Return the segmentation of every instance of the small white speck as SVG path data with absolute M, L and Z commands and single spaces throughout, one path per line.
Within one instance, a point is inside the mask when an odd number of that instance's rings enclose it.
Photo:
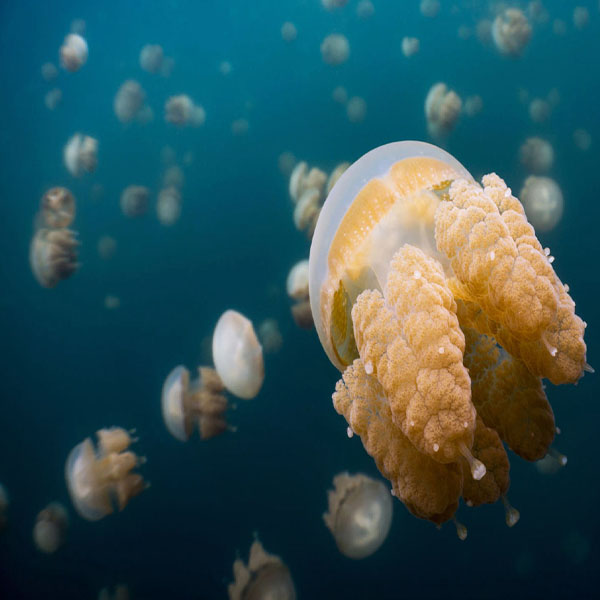
M 438 350 L 439 354 L 444 354 L 445 352 L 445 348 L 443 347 L 439 347 Z
M 494 261 L 495 259 L 495 252 L 493 251 L 491 251 L 489 255 L 491 261 Z
M 507 188 L 505 192 L 504 196 L 508 198 L 509 197 L 513 194 L 512 193 L 511 188 Z
M 549 256 L 548 259 L 549 263 L 552 264 L 554 262 L 555 258 L 554 256 Z
M 364 366 L 365 370 L 365 372 L 369 375 L 371 375 L 373 372 L 373 366 L 371 361 L 367 361 Z
M 417 278 L 417 280 L 421 278 L 421 274 L 420 271 L 416 270 L 413 275 L 416 280 Z
M 352 438 L 354 434 L 353 430 L 348 425 L 347 430 L 347 434 L 348 438 Z
M 395 497 L 396 495 L 394 490 L 393 487 L 390 491 L 391 495 Z
M 544 254 L 547 256 L 551 255 L 550 254 L 550 249 L 551 248 L 548 247 L 544 248 Z
M 570 288 L 568 284 L 564 284 L 564 288 L 567 293 L 570 291 Z
M 434 452 L 438 452 L 439 450 L 439 446 L 436 442 L 433 446 L 433 448 Z
M 463 426 L 466 430 L 468 427 L 468 422 L 465 421 L 463 424 Z
M 414 427 L 415 425 L 415 424 L 413 420 L 412 419 L 409 423 L 410 427 Z

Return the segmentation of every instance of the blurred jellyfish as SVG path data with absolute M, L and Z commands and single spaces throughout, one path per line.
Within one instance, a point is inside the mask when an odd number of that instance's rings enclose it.
M 143 125 L 150 123 L 154 120 L 154 111 L 149 105 L 145 104 L 138 112 L 136 116 L 136 121 Z
M 161 148 L 160 157 L 162 162 L 166 166 L 172 165 L 176 160 L 176 152 L 170 145 L 166 145 Z
M 427 121 L 428 132 L 433 138 L 440 138 L 446 136 L 453 129 L 459 118 L 462 106 L 461 98 L 452 90 L 449 90 L 445 83 L 437 83 L 430 88 L 425 101 L 425 113 Z
M 298 202 L 304 192 L 313 189 L 317 190 L 320 196 L 326 182 L 327 176 L 321 169 L 314 167 L 309 170 L 306 162 L 302 161 L 296 165 L 290 176 L 289 185 L 289 192 L 293 202 Z
M 536 123 L 541 123 L 546 121 L 550 117 L 552 110 L 551 104 L 547 100 L 539 98 L 534 98 L 529 105 L 529 115 L 532 121 Z
M 108 588 L 102 588 L 99 593 L 98 600 L 130 600 L 129 587 L 125 584 L 117 584 L 114 588 L 114 593 L 111 594 Z
M 493 25 L 491 20 L 485 18 L 477 22 L 476 28 L 476 35 L 481 44 L 486 45 L 486 46 L 491 44 L 493 40 L 492 29 Z
M 578 29 L 583 29 L 588 25 L 589 21 L 589 11 L 587 7 L 582 6 L 578 6 L 574 8 L 573 15 L 573 22 L 574 26 Z
M 438 15 L 440 8 L 440 4 L 439 0 L 421 0 L 420 7 L 420 11 L 423 16 L 430 18 L 436 17 Z
M 58 88 L 53 88 L 46 93 L 44 97 L 44 102 L 46 107 L 50 110 L 54 110 L 58 105 L 62 99 L 62 91 Z
M 544 232 L 552 230 L 562 218 L 564 203 L 562 191 L 556 182 L 552 179 L 548 177 L 538 176 L 529 176 L 525 181 L 520 193 L 520 197 L 529 221 L 534 227 L 536 231 L 540 231 Z
M 97 156 L 98 148 L 98 141 L 92 137 L 79 133 L 75 133 L 68 141 L 64 148 L 63 153 L 64 164 L 72 176 L 78 177 L 82 176 L 84 172 L 90 173 L 96 170 L 98 160 Z
M 333 535 L 340 552 L 349 558 L 361 559 L 371 555 L 383 544 L 390 530 L 393 512 L 392 496 L 388 487 L 381 482 L 361 474 L 353 475 L 344 472 L 335 476 L 333 480 L 334 489 L 328 492 L 328 511 L 323 516 L 326 525 Z
M 159 193 L 156 206 L 158 221 L 165 226 L 170 226 L 176 223 L 179 219 L 181 215 L 181 195 L 178 189 L 173 186 L 162 189 Z
M 234 580 L 228 587 L 229 600 L 258 600 L 262 599 L 283 600 L 296 600 L 296 594 L 293 581 L 288 568 L 279 557 L 266 552 L 257 538 L 251 546 L 247 565 L 240 559 L 236 559 L 233 565 Z
M 58 69 L 52 62 L 47 62 L 42 65 L 41 70 L 42 76 L 45 81 L 51 81 L 57 77 L 58 73 Z
M 183 159 L 183 164 L 186 166 L 191 166 L 195 161 L 195 157 L 194 152 L 190 151 L 188 151 L 184 154 Z
M 541 24 L 547 23 L 549 19 L 549 15 L 543 4 L 540 0 L 532 0 L 527 7 L 527 11 L 529 16 L 534 23 Z
M 185 180 L 185 176 L 183 170 L 177 165 L 173 165 L 167 168 L 163 174 L 162 181 L 162 185 L 165 187 L 171 187 L 182 188 L 184 184 Z
M 335 102 L 342 104 L 346 104 L 348 99 L 348 94 L 346 88 L 342 86 L 337 86 L 332 93 L 332 97 Z
M 361 19 L 365 19 L 369 18 L 375 14 L 375 8 L 373 4 L 370 0 L 360 0 L 357 5 L 356 12 L 357 16 Z
M 247 119 L 243 118 L 235 119 L 231 124 L 231 131 L 233 135 L 238 136 L 247 134 L 249 127 L 249 123 Z
M 108 235 L 103 235 L 98 241 L 97 246 L 97 250 L 98 254 L 103 260 L 107 260 L 113 257 L 116 251 L 117 243 L 115 239 Z
M 581 128 L 577 128 L 573 133 L 573 140 L 575 144 L 580 150 L 585 151 L 589 150 L 591 146 L 592 142 L 592 138 L 590 133 L 586 130 Z
M 121 212 L 128 217 L 136 217 L 144 215 L 147 211 L 150 192 L 148 188 L 144 186 L 134 185 L 130 185 L 125 188 L 121 194 L 120 201 Z
M 258 337 L 265 353 L 269 354 L 278 352 L 281 348 L 283 340 L 278 323 L 274 318 L 267 318 L 258 326 Z
M 42 553 L 51 554 L 55 552 L 64 544 L 69 522 L 67 511 L 61 503 L 52 502 L 37 515 L 36 522 L 33 531 L 33 538 L 36 546 Z
M 170 77 L 174 67 L 175 63 L 174 59 L 171 57 L 164 57 L 163 64 L 160 73 L 161 77 Z
M 402 40 L 402 51 L 405 57 L 410 57 L 418 53 L 420 48 L 420 42 L 418 38 L 414 37 L 404 37 Z
M 466 98 L 463 109 L 465 114 L 470 117 L 475 116 L 480 113 L 483 108 L 483 101 L 480 95 L 474 95 Z
M 85 33 L 86 25 L 85 20 L 80 18 L 75 18 L 71 23 L 70 29 L 71 33 L 82 35 Z
M 112 427 L 97 431 L 98 444 L 95 449 L 91 438 L 87 438 L 72 449 L 67 459 L 65 467 L 65 476 L 69 493 L 74 506 L 81 517 L 91 521 L 96 521 L 111 513 L 116 509 L 123 510 L 131 499 L 141 493 L 147 486 L 140 474 L 132 472 L 137 466 L 145 461 L 129 449 L 130 445 L 137 440 L 131 437 L 130 433 L 121 427 Z
M 346 106 L 346 110 L 347 116 L 350 122 L 355 123 L 362 122 L 365 118 L 367 110 L 367 104 L 365 100 L 361 97 L 356 96 L 349 99 Z
M 286 151 L 279 155 L 278 160 L 278 167 L 280 172 L 285 176 L 289 177 L 294 168 L 296 164 L 296 158 L 293 153 Z
M 492 34 L 494 42 L 497 48 L 502 54 L 513 57 L 519 57 L 528 43 L 531 37 L 531 27 L 524 13 L 519 8 L 507 8 L 495 18 L 492 28 Z
M 71 33 L 66 36 L 62 46 L 60 48 L 60 62 L 62 67 L 66 70 L 72 72 L 76 72 L 86 63 L 88 56 L 88 48 L 86 40 L 80 35 L 75 33 Z
M 55 187 L 47 191 L 41 198 L 39 216 L 43 225 L 54 229 L 68 227 L 74 220 L 76 208 L 75 205 L 75 199 L 73 195 L 67 188 L 61 187 Z
M 472 33 L 472 29 L 468 26 L 463 24 L 458 27 L 457 34 L 458 38 L 464 41 L 468 40 L 471 37 Z
M 288 275 L 286 283 L 287 294 L 291 299 L 297 301 L 292 306 L 291 310 L 294 320 L 299 327 L 303 329 L 310 329 L 313 325 L 313 320 L 309 300 L 309 267 L 308 260 L 301 260 L 293 266 Z
M 554 150 L 552 146 L 548 141 L 538 137 L 531 137 L 526 139 L 520 148 L 519 154 L 521 164 L 532 173 L 538 174 L 547 172 L 551 169 L 554 161 Z
M 192 125 L 193 126 L 201 126 L 205 121 L 206 114 L 204 108 L 199 105 L 195 105 L 191 98 L 186 95 L 170 96 L 165 105 L 165 120 L 170 123 L 180 126 Z
M 330 65 L 336 66 L 342 64 L 348 60 L 350 53 L 350 45 L 347 38 L 341 34 L 330 34 L 323 39 L 320 48 L 323 61 Z
M 104 302 L 104 307 L 108 310 L 114 310 L 119 308 L 121 304 L 120 298 L 116 296 L 109 294 L 108 293 L 105 297 Z
M 214 369 L 207 367 L 198 367 L 198 378 L 190 381 L 190 372 L 183 366 L 178 366 L 173 369 L 164 382 L 161 401 L 163 420 L 169 432 L 177 439 L 184 442 L 188 440 L 197 427 L 201 439 L 210 439 L 223 433 L 227 428 L 227 423 L 223 415 L 228 407 L 227 397 L 223 393 L 224 387 L 220 377 Z
M 139 57 L 139 62 L 142 69 L 148 72 L 155 74 L 160 73 L 163 65 L 164 53 L 162 46 L 155 44 L 146 44 L 141 49 Z
M 330 11 L 339 8 L 343 7 L 347 4 L 348 0 L 321 0 L 321 4 L 325 9 Z
M 115 96 L 113 104 L 114 111 L 118 119 L 124 123 L 129 122 L 135 118 L 141 110 L 143 106 L 146 94 L 140 84 L 134 80 L 126 80 L 119 88 Z
M 230 74 L 232 72 L 233 68 L 231 62 L 227 61 L 221 61 L 219 65 L 219 71 L 222 75 L 226 76 Z
M 321 203 L 321 192 L 315 188 L 310 188 L 303 192 L 294 208 L 293 218 L 296 229 L 300 231 L 305 231 L 309 237 L 311 237 L 320 211 Z
M 567 32 L 567 24 L 561 19 L 556 18 L 553 22 L 553 33 L 557 36 L 565 36 Z
M 89 193 L 89 197 L 91 201 L 95 203 L 101 201 L 104 195 L 104 188 L 102 184 L 96 181 L 91 187 Z
M 8 494 L 5 487 L 0 483 L 0 533 L 6 528 L 7 522 L 7 518 L 6 514 L 10 503 L 9 499 Z
M 264 365 L 262 348 L 258 340 L 251 321 L 237 311 L 227 310 L 220 316 L 214 331 L 212 343 L 213 361 L 217 372 L 226 388 L 232 393 L 242 399 L 252 399 L 258 394 L 262 386 L 264 378 Z
M 79 243 L 75 237 L 75 232 L 67 229 L 52 229 L 42 228 L 36 232 L 31 242 L 29 257 L 31 269 L 36 279 L 41 286 L 48 288 L 54 288 L 59 281 L 69 278 L 79 267 L 76 250 Z
M 292 22 L 286 21 L 281 27 L 281 36 L 284 41 L 289 42 L 296 40 L 297 36 L 297 31 L 296 27 Z
M 553 475 L 560 471 L 567 463 L 567 457 L 557 452 L 551 451 L 542 458 L 534 462 L 534 464 L 539 473 L 546 475 Z

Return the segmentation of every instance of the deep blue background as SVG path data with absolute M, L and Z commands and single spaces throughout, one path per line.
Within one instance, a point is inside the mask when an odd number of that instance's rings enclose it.
M 128 582 L 132 599 L 223 599 L 236 555 L 246 556 L 255 531 L 268 550 L 284 557 L 292 572 L 300 598 L 591 598 L 599 585 L 598 376 L 586 376 L 577 387 L 547 388 L 561 433 L 555 445 L 570 458 L 564 471 L 548 477 L 512 455 L 511 501 L 522 513 L 518 526 L 506 528 L 501 505 L 458 512 L 469 529 L 468 541 L 459 543 L 451 523 L 439 530 L 412 517 L 398 502 L 389 539 L 376 555 L 356 563 L 340 555 L 321 518 L 332 476 L 342 470 L 379 475 L 358 439 L 347 440 L 345 423 L 332 409 L 330 397 L 339 374 L 329 363 L 314 333 L 297 330 L 289 313 L 284 281 L 291 264 L 308 255 L 308 241 L 294 229 L 285 180 L 277 170 L 277 157 L 284 149 L 327 169 L 389 141 L 427 138 L 422 105 L 429 86 L 442 79 L 464 96 L 480 93 L 486 106 L 478 117 L 462 119 L 446 146 L 475 176 L 494 169 L 517 191 L 526 175 L 518 163 L 518 147 L 526 136 L 539 133 L 553 142 L 557 157 L 553 173 L 565 195 L 565 217 L 553 232 L 540 237 L 556 257 L 555 270 L 570 287 L 579 313 L 587 322 L 588 362 L 597 367 L 600 279 L 598 265 L 600 126 L 597 107 L 600 17 L 596 1 L 578 1 L 590 7 L 591 23 L 583 32 L 572 29 L 570 2 L 546 0 L 550 14 L 570 23 L 566 38 L 554 37 L 550 25 L 538 26 L 522 60 L 506 60 L 475 40 L 459 41 L 456 29 L 486 14 L 483 2 L 445 2 L 436 20 L 420 17 L 417 0 L 373 0 L 377 14 L 365 22 L 355 17 L 356 0 L 334 15 L 324 12 L 319 1 L 221 0 L 58 2 L 3 0 L 0 4 L 0 339 L 2 343 L 0 402 L 0 479 L 11 496 L 9 529 L 0 539 L 0 598 L 94 599 L 102 586 Z M 266 382 L 259 396 L 230 414 L 239 431 L 204 443 L 195 438 L 183 446 L 162 425 L 159 396 L 163 378 L 179 362 L 192 367 L 203 361 L 202 342 L 226 308 L 240 309 L 257 323 L 267 316 L 278 319 L 285 342 L 279 354 L 266 356 Z M 149 457 L 142 473 L 153 485 L 120 514 L 89 524 L 71 510 L 63 478 L 63 464 L 70 449 L 102 426 L 138 427 L 138 452 Z M 52 291 L 40 288 L 28 269 L 28 246 L 39 198 L 48 185 L 70 186 L 77 198 L 82 269 Z M 172 229 L 159 226 L 153 211 L 137 221 L 124 218 L 117 203 L 121 189 L 132 182 L 158 189 L 161 149 L 166 144 L 196 157 L 186 172 L 182 218 Z M 41 63 L 57 60 L 58 47 L 74 17 L 86 19 L 89 60 L 79 73 L 58 75 L 64 99 L 54 113 L 45 108 Z M 64 501 L 72 512 L 68 544 L 52 557 L 35 551 L 30 535 L 36 513 L 53 499 Z M 121 125 L 112 112 L 113 95 L 125 78 L 136 78 L 146 90 L 157 119 L 146 127 Z M 96 173 L 75 181 L 62 166 L 62 145 L 77 130 L 99 138 L 99 165 Z M 162 121 L 164 99 L 176 93 L 188 93 L 207 110 L 205 126 L 180 131 Z M 517 96 L 520 87 L 539 97 L 558 87 L 562 101 L 544 126 L 533 126 Z M 136 62 L 143 44 L 160 43 L 176 63 L 170 79 L 143 73 Z M 321 63 L 319 41 L 333 31 L 345 33 L 351 44 L 351 60 L 336 69 Z M 352 125 L 330 94 L 340 84 L 369 103 L 366 121 Z M 96 242 L 105 233 L 118 240 L 116 258 L 104 263 L 96 254 Z M 578 126 L 589 130 L 595 141 L 587 154 L 574 147 L 572 133 Z M 406 60 L 400 50 L 404 34 L 421 38 L 421 53 Z M 285 45 L 278 33 L 283 20 L 293 20 L 299 31 L 297 42 Z M 251 125 L 246 137 L 231 136 L 230 121 L 245 117 Z M 119 310 L 104 310 L 106 293 L 121 297 Z M 217 68 L 221 60 L 230 60 L 234 72 L 224 78 Z M 93 183 L 103 184 L 102 199 L 91 198 Z

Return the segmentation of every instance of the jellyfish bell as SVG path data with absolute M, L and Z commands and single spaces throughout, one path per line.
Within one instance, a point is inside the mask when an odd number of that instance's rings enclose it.
M 52 228 L 62 228 L 67 227 L 73 222 L 75 215 L 75 199 L 73 195 L 67 188 L 61 187 L 54 187 L 47 191 L 42 197 L 40 204 L 40 216 L 45 226 Z
M 300 300 L 308 298 L 309 294 L 309 260 L 301 260 L 294 265 L 290 271 L 287 278 L 286 285 L 287 292 L 289 297 L 296 300 Z
M 119 88 L 114 99 L 113 106 L 115 114 L 121 123 L 126 123 L 131 121 L 137 117 L 143 107 L 146 95 L 140 84 L 134 80 L 126 80 Z
M 227 310 L 220 316 L 214 331 L 212 345 L 213 359 L 216 371 L 227 389 L 236 396 L 243 399 L 252 399 L 258 394 L 262 386 L 264 378 L 264 372 L 263 351 L 250 320 L 235 310 Z
M 348 93 L 345 87 L 341 86 L 336 86 L 332 93 L 332 99 L 336 102 L 340 104 L 346 104 L 348 99 Z
M 265 353 L 269 354 L 278 352 L 281 348 L 283 340 L 278 323 L 274 318 L 268 318 L 261 322 L 258 328 L 258 336 Z
M 349 99 L 347 104 L 346 109 L 347 116 L 350 122 L 355 123 L 362 122 L 365 118 L 367 110 L 367 104 L 365 100 L 361 97 L 356 96 Z
M 49 110 L 54 110 L 58 105 L 62 99 L 62 91 L 58 88 L 53 88 L 46 93 L 44 97 L 44 102 L 46 106 Z
M 529 137 L 523 143 L 520 148 L 519 155 L 521 164 L 531 172 L 538 174 L 549 171 L 552 167 L 554 160 L 554 150 L 551 144 L 547 140 L 537 137 Z
M 138 185 L 130 185 L 125 188 L 121 194 L 120 201 L 120 206 L 124 215 L 131 218 L 141 216 L 146 213 L 148 206 L 150 191 L 147 187 Z
M 546 100 L 541 98 L 533 98 L 529 105 L 529 114 L 532 121 L 536 123 L 542 123 L 548 120 L 550 116 L 552 111 L 552 107 L 550 103 Z
M 531 35 L 531 27 L 524 13 L 519 8 L 506 8 L 503 12 L 497 15 L 492 26 L 492 37 L 497 49 L 501 54 L 515 58 L 520 56 L 529 42 Z
M 185 180 L 185 176 L 182 168 L 177 165 L 172 165 L 166 169 L 163 175 L 162 180 L 163 187 L 167 188 L 169 187 L 182 188 L 184 184 Z
M 55 287 L 59 281 L 69 278 L 79 267 L 77 260 L 77 247 L 79 243 L 76 238 L 75 232 L 67 229 L 57 229 L 41 228 L 36 232 L 31 241 L 29 258 L 31 268 L 35 278 L 42 287 L 51 288 Z
M 64 163 L 68 171 L 75 177 L 80 177 L 86 172 L 90 173 L 95 171 L 97 164 L 98 141 L 92 137 L 79 133 L 75 133 L 68 141 L 63 151 L 63 155 Z
M 68 514 L 65 508 L 61 503 L 53 502 L 41 511 L 37 516 L 33 531 L 33 538 L 36 546 L 42 553 L 51 554 L 55 552 L 64 544 L 68 527 Z
M 172 226 L 178 221 L 181 215 L 181 195 L 178 189 L 173 186 L 162 189 L 159 193 L 156 208 L 158 220 L 163 226 Z
M 420 42 L 418 38 L 414 37 L 404 37 L 402 40 L 402 51 L 405 57 L 410 57 L 418 53 L 420 48 Z
M 525 181 L 520 193 L 522 203 L 529 221 L 537 231 L 546 232 L 555 228 L 562 218 L 564 203 L 562 191 L 556 182 L 549 177 L 529 176 Z
M 375 8 L 371 0 L 360 0 L 356 8 L 356 12 L 357 16 L 361 19 L 367 19 L 374 15 L 375 11 Z
M 42 65 L 41 70 L 42 76 L 45 81 L 51 81 L 58 76 L 58 69 L 52 62 L 47 62 Z
M 141 48 L 139 59 L 140 67 L 144 70 L 150 73 L 156 74 L 160 72 L 163 65 L 164 53 L 162 46 L 155 44 L 146 44 Z
M 66 70 L 72 72 L 76 72 L 86 63 L 88 56 L 88 46 L 86 40 L 80 35 L 76 33 L 71 33 L 66 36 L 59 52 L 61 66 Z
M 331 11 L 337 8 L 341 8 L 345 6 L 348 2 L 348 0 L 321 0 L 321 4 L 326 10 Z
M 388 487 L 381 482 L 361 474 L 352 476 L 347 473 L 340 473 L 333 478 L 334 490 L 328 491 L 328 511 L 323 516 L 326 525 L 334 536 L 338 548 L 343 555 L 355 559 L 361 559 L 371 555 L 383 544 L 390 530 L 393 512 L 392 496 Z
M 350 45 L 348 39 L 343 34 L 330 34 L 323 39 L 320 47 L 322 58 L 325 63 L 333 66 L 337 66 L 343 64 L 348 60 L 350 53 Z
M 188 95 L 182 94 L 183 95 L 172 96 L 166 101 L 165 108 L 165 120 L 178 126 L 185 126 L 190 125 L 195 126 L 199 126 L 203 124 L 206 116 L 203 107 L 194 104 L 193 100 Z
M 445 83 L 437 83 L 430 88 L 425 101 L 425 113 L 429 134 L 435 138 L 442 138 L 450 133 L 455 126 L 459 118 L 462 106 L 462 100 L 453 90 L 449 90 Z
M 282 39 L 287 42 L 293 42 L 297 37 L 297 31 L 296 27 L 292 22 L 286 21 L 281 27 L 281 31 L 280 31 Z
M 420 5 L 420 11 L 423 16 L 429 18 L 433 18 L 437 16 L 440 10 L 441 6 L 439 0 L 421 0 Z
M 580 30 L 585 28 L 589 23 L 590 16 L 589 15 L 589 9 L 584 6 L 576 6 L 573 11 L 573 23 L 576 28 Z

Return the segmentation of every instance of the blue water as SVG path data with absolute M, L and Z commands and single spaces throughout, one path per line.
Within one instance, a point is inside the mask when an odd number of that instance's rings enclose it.
M 509 61 L 473 38 L 459 41 L 456 31 L 461 24 L 472 26 L 486 11 L 486 2 L 446 2 L 436 20 L 421 17 L 417 1 L 374 0 L 376 15 L 363 22 L 355 16 L 356 0 L 336 13 L 325 13 L 318 0 L 208 0 L 68 2 L 5 0 L 0 3 L 0 282 L 0 334 L 3 345 L 0 394 L 0 481 L 10 493 L 9 528 L 0 537 L 0 598 L 94 599 L 101 587 L 127 582 L 133 599 L 224 599 L 234 558 L 246 555 L 256 531 L 267 550 L 282 557 L 291 570 L 299 598 L 593 598 L 600 584 L 598 441 L 599 409 L 597 375 L 587 375 L 577 386 L 547 387 L 561 433 L 555 445 L 569 457 L 567 468 L 550 477 L 511 454 L 511 501 L 522 512 L 519 524 L 508 530 L 500 505 L 458 511 L 470 534 L 462 543 L 449 523 L 440 530 L 413 517 L 396 501 L 392 529 L 384 546 L 372 557 L 356 562 L 341 556 L 321 519 L 332 477 L 342 469 L 380 477 L 358 438 L 347 439 L 345 422 L 331 407 L 331 394 L 339 375 L 327 359 L 314 332 L 299 331 L 291 318 L 284 283 L 290 266 L 308 255 L 309 243 L 294 227 L 286 180 L 277 169 L 277 157 L 284 150 L 329 170 L 342 159 L 352 161 L 379 144 L 404 139 L 427 139 L 422 103 L 431 84 L 444 80 L 462 95 L 481 94 L 485 110 L 473 119 L 464 116 L 445 147 L 476 175 L 495 170 L 517 191 L 526 175 L 517 158 L 523 138 L 538 133 L 552 142 L 557 156 L 552 173 L 565 195 L 565 216 L 553 232 L 539 236 L 556 257 L 556 272 L 570 287 L 579 314 L 587 321 L 588 362 L 598 367 L 600 270 L 598 266 L 598 166 L 600 162 L 599 71 L 593 57 L 600 55 L 600 17 L 596 0 L 578 0 L 590 9 L 590 25 L 579 32 L 571 24 L 572 2 L 545 0 L 549 13 L 569 23 L 566 37 L 553 36 L 551 25 L 538 26 L 523 58 Z M 267 356 L 265 385 L 256 400 L 238 403 L 229 420 L 239 429 L 204 443 L 194 436 L 185 446 L 170 436 L 162 423 L 159 398 L 163 379 L 177 363 L 193 367 L 207 360 L 202 348 L 221 312 L 234 307 L 258 323 L 268 316 L 278 320 L 284 340 L 281 352 Z M 138 428 L 137 452 L 148 457 L 141 471 L 152 485 L 123 511 L 93 524 L 83 520 L 72 510 L 62 473 L 69 449 L 103 426 Z M 50 185 L 67 185 L 76 196 L 81 269 L 53 290 L 41 289 L 30 273 L 27 250 L 40 197 Z M 152 211 L 138 220 L 125 219 L 119 208 L 119 192 L 132 182 L 159 191 L 160 149 L 168 143 L 181 156 L 193 151 L 194 163 L 185 169 L 182 219 L 172 228 L 161 227 Z M 74 18 L 84 18 L 90 52 L 87 64 L 76 74 L 60 73 L 56 83 L 64 99 L 54 112 L 44 107 L 43 96 L 52 86 L 40 78 L 41 63 L 57 60 L 58 49 Z M 54 499 L 67 505 L 72 519 L 66 545 L 51 557 L 37 553 L 30 535 L 37 512 Z M 114 115 L 111 101 L 125 78 L 138 79 L 157 118 L 147 126 L 123 126 Z M 99 164 L 96 172 L 75 181 L 62 165 L 62 146 L 78 130 L 99 139 Z M 162 120 L 165 99 L 184 92 L 206 108 L 207 120 L 202 128 L 177 129 Z M 533 125 L 516 91 L 524 87 L 533 96 L 544 96 L 555 86 L 562 98 L 547 124 Z M 145 43 L 160 43 L 176 63 L 170 79 L 141 71 L 138 52 Z M 321 62 L 319 43 L 330 32 L 343 32 L 351 42 L 351 58 L 335 69 Z M 337 84 L 365 98 L 369 109 L 364 123 L 352 124 L 330 95 Z M 96 253 L 97 240 L 108 233 L 119 242 L 115 258 L 103 262 Z M 405 34 L 421 38 L 421 52 L 409 60 L 401 56 L 401 39 Z M 571 134 L 578 126 L 589 130 L 594 142 L 588 153 L 576 149 Z M 286 19 L 298 28 L 297 42 L 285 45 L 278 30 Z M 243 117 L 251 124 L 246 136 L 232 137 L 229 123 Z M 108 292 L 122 299 L 119 310 L 106 310 L 102 304 Z M 222 59 L 232 62 L 233 72 L 225 78 L 217 68 Z M 101 199 L 93 199 L 92 187 L 99 183 L 104 189 Z

